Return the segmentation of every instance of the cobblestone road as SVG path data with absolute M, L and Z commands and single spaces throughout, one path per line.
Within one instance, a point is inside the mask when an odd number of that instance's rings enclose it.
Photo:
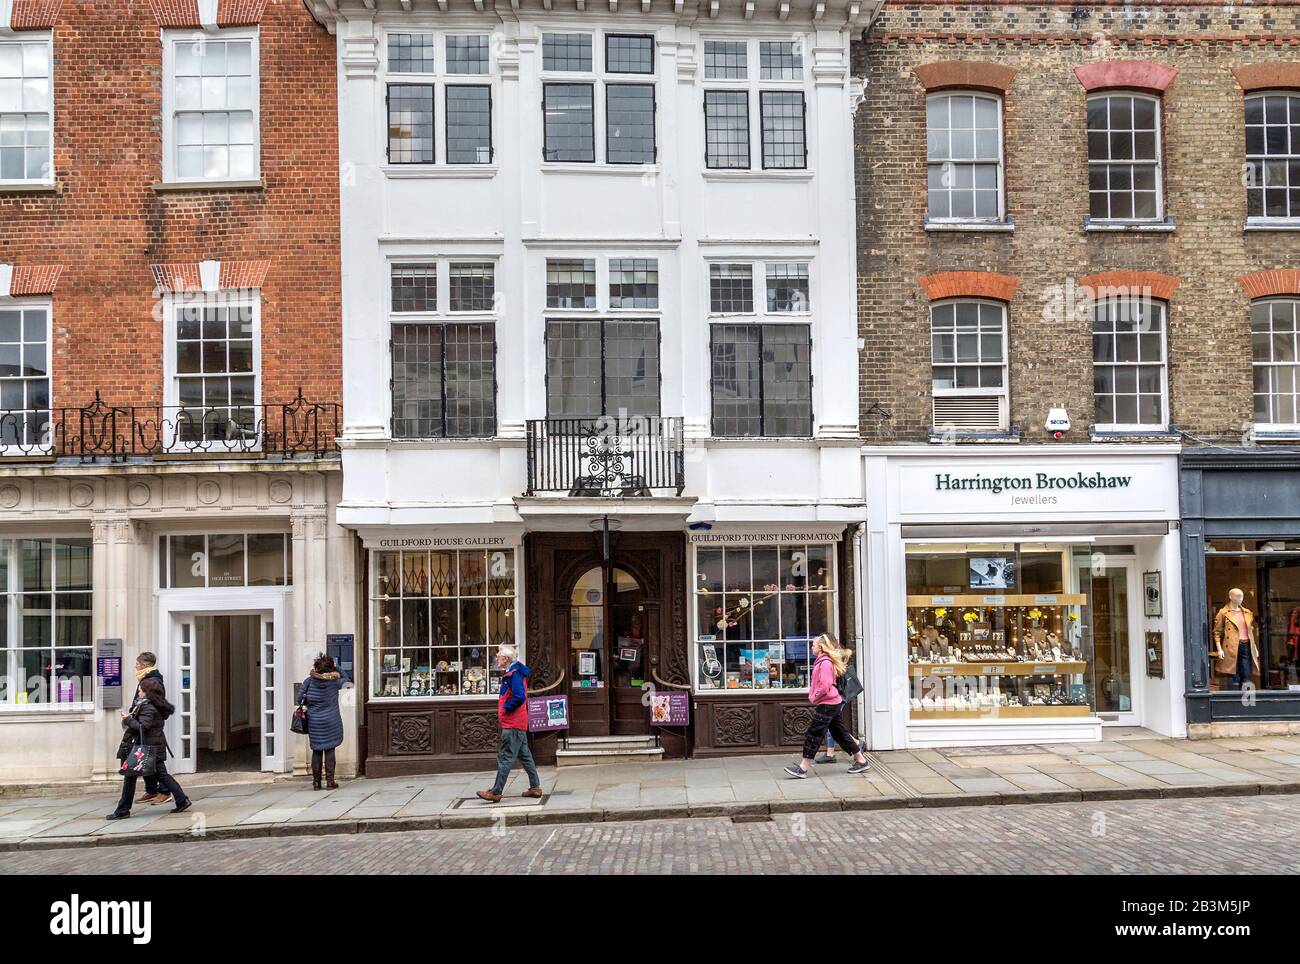
M 706 819 L 472 830 L 450 830 L 124 846 L 0 855 L 0 874 L 78 873 L 151 874 L 166 866 L 176 873 L 282 873 L 303 870 L 315 873 L 580 873 L 625 874 L 680 873 L 1017 873 L 1300 874 L 1300 795 L 1076 804 L 942 808 L 772 817 L 771 822 L 745 823 Z

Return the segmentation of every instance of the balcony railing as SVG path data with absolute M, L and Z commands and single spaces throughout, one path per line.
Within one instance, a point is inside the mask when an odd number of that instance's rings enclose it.
M 36 410 L 0 410 L 0 460 L 74 458 L 84 462 L 125 462 L 129 460 L 181 456 L 252 456 L 266 458 L 323 458 L 338 452 L 337 439 L 342 429 L 341 408 L 338 404 L 308 402 L 300 392 L 292 402 L 251 405 L 228 404 L 205 406 L 114 406 L 106 404 L 97 393 L 94 404 L 85 407 Z
M 562 493 L 579 497 L 613 498 L 681 494 L 684 487 L 683 421 L 680 417 L 614 417 L 534 420 L 527 423 L 527 494 Z

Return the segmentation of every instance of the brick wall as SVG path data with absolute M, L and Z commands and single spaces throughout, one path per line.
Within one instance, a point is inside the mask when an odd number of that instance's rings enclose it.
M 989 4 L 887 3 L 881 17 L 854 51 L 854 75 L 867 77 L 865 100 L 855 115 L 859 234 L 862 426 L 868 442 L 926 440 L 931 422 L 928 299 L 917 278 L 945 272 L 994 271 L 1020 280 L 1008 308 L 1011 423 L 1032 440 L 1042 440 L 1048 407 L 1064 405 L 1072 418 L 1071 441 L 1087 441 L 1093 413 L 1090 323 L 1077 312 L 1058 320 L 1058 298 L 1068 304 L 1081 277 L 1109 272 L 1152 272 L 1178 279 L 1168 315 L 1170 420 L 1192 435 L 1239 438 L 1252 416 L 1249 298 L 1237 277 L 1259 271 L 1300 266 L 1300 233 L 1245 232 L 1243 92 L 1232 70 L 1245 64 L 1300 63 L 1300 3 L 1248 7 L 1198 3 L 1127 6 L 1112 4 Z M 1173 234 L 1122 235 L 1084 232 L 1087 194 L 1086 93 L 1073 68 L 1104 60 L 1138 60 L 1178 68 L 1164 98 L 1165 209 L 1177 224 Z M 1015 70 L 1004 104 L 1006 200 L 1014 234 L 926 233 L 926 95 L 914 67 L 951 60 L 989 62 Z
M 87 404 L 99 389 L 108 404 L 160 404 L 164 379 L 162 330 L 151 265 L 202 262 L 269 262 L 262 293 L 262 398 L 269 402 L 291 401 L 300 385 L 311 401 L 341 401 L 341 347 L 337 136 L 334 41 L 297 2 L 266 3 L 260 26 L 260 112 L 262 190 L 157 192 L 153 185 L 161 179 L 161 51 L 159 23 L 150 4 L 129 0 L 80 0 L 63 4 L 54 30 L 55 162 L 57 194 L 0 194 L 0 264 L 65 266 L 53 298 L 54 323 L 53 390 L 55 407 Z M 245 15 L 255 4 L 221 5 Z

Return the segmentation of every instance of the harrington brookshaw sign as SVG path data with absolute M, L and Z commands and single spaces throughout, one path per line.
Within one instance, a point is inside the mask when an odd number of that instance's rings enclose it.
M 940 491 L 986 491 L 996 495 L 1006 491 L 1054 491 L 1088 489 L 1127 489 L 1134 478 L 1130 475 L 1112 475 L 1101 472 L 1078 472 L 1059 474 L 1041 471 L 1022 475 L 988 475 L 978 472 L 968 475 L 957 475 L 946 472 L 935 473 L 935 490 Z

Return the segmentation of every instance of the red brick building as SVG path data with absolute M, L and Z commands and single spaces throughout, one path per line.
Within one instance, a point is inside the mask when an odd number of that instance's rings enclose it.
M 335 438 L 341 425 L 339 196 L 334 39 L 297 3 L 254 0 L 0 0 L 0 599 L 0 711 L 24 722 L 0 728 L 0 782 L 103 776 L 115 771 L 116 726 L 112 687 L 96 685 L 93 658 L 115 651 L 104 640 L 123 639 L 124 699 L 130 701 L 132 658 L 140 649 L 156 652 L 178 711 L 171 740 L 180 772 L 230 753 L 256 757 L 261 769 L 285 770 L 293 764 L 285 708 L 328 634 L 351 630 L 350 552 L 332 521 L 338 475 Z

